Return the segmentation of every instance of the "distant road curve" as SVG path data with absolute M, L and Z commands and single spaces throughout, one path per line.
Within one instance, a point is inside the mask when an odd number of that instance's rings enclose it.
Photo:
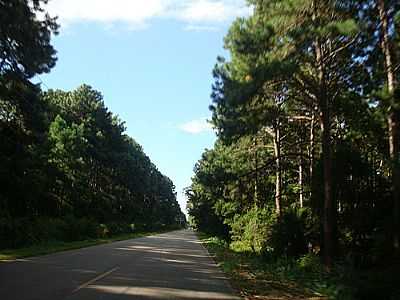
M 68 300 L 91 300 L 172 299 L 240 299 L 231 288 L 224 275 L 218 268 L 210 257 L 193 232 L 189 230 L 182 230 L 168 233 L 64 252 L 38 257 L 18 260 L 14 262 L 0 263 L 0 299 L 9 300 L 55 300 L 59 299 Z

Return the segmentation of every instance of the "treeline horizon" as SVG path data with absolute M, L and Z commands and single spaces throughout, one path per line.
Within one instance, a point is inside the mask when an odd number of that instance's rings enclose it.
M 283 0 L 279 1 L 249 0 L 247 4 L 253 6 L 253 15 L 233 21 L 225 40 L 225 48 L 229 53 L 229 59 L 219 57 L 213 72 L 214 84 L 212 89 L 211 122 L 219 136 L 213 148 L 205 151 L 195 167 L 191 185 L 187 189 L 188 209 L 192 224 L 199 230 L 224 237 L 233 247 L 266 256 L 293 257 L 314 253 L 321 257 L 327 271 L 331 271 L 338 261 L 357 268 L 373 268 L 391 265 L 399 257 L 400 203 L 400 85 L 400 2 L 392 0 L 328 1 L 303 0 L 297 1 Z
M 12 0 L 0 3 L 0 125 L 0 248 L 24 246 L 52 240 L 68 241 L 108 236 L 135 231 L 144 231 L 183 227 L 186 219 L 179 207 L 173 182 L 159 171 L 137 142 L 127 135 L 124 123 L 106 107 L 102 94 L 88 85 L 83 85 L 72 91 L 52 90 L 42 91 L 39 84 L 32 84 L 31 79 L 36 75 L 49 72 L 56 64 L 56 52 L 51 43 L 51 36 L 58 33 L 56 19 L 46 15 L 44 20 L 38 19 L 37 14 L 43 12 L 42 5 L 45 1 Z

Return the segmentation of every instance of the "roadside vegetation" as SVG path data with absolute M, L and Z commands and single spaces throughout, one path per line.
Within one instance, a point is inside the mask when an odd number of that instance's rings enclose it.
M 296 258 L 292 257 L 276 256 L 257 254 L 244 247 L 231 244 L 220 238 L 207 235 L 199 232 L 199 237 L 217 263 L 228 276 L 232 285 L 246 300 L 259 299 L 280 299 L 284 300 L 293 299 L 337 299 L 341 300 L 360 299 L 399 299 L 400 295 L 400 267 L 394 265 L 368 270 L 360 271 L 343 262 L 336 262 L 330 273 L 326 271 L 319 257 L 314 254 L 306 254 Z
M 218 58 L 213 73 L 215 81 L 212 88 L 211 123 L 219 136 L 213 148 L 205 150 L 195 167 L 191 185 L 186 190 L 191 225 L 199 231 L 219 238 L 208 242 L 218 258 L 241 282 L 243 267 L 248 278 L 267 277 L 264 288 L 268 288 L 268 278 L 288 284 L 292 282 L 302 291 L 320 294 L 336 299 L 399 299 L 400 211 L 400 35 L 400 2 L 392 0 L 361 1 L 299 1 L 283 0 L 279 1 L 249 0 L 254 14 L 235 20 L 224 40 L 229 59 Z M 257 282 L 257 288 L 263 288 L 262 280 Z

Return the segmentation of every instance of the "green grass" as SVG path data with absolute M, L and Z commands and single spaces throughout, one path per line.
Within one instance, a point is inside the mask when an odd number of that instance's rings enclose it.
M 241 248 L 236 245 L 232 248 L 225 241 L 199 233 L 199 237 L 217 262 L 230 279 L 234 288 L 240 291 L 241 295 L 247 299 L 352 299 L 352 290 L 346 285 L 342 283 L 347 281 L 343 277 L 349 274 L 340 274 L 340 272 L 332 274 L 325 273 L 317 258 L 312 256 L 306 256 L 300 259 L 296 259 L 273 258 L 267 259 Z
M 118 241 L 142 237 L 156 234 L 166 232 L 166 230 L 162 231 L 148 232 L 142 232 L 119 235 L 114 237 L 106 238 L 94 239 L 79 241 L 67 242 L 57 241 L 53 241 L 16 249 L 8 249 L 0 250 L 0 261 L 8 261 L 23 258 L 42 255 L 59 252 L 67 250 L 77 249 L 86 247 Z

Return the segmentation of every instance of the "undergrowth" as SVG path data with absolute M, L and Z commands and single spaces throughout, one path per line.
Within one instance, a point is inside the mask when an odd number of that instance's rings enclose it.
M 256 254 L 245 247 L 241 247 L 240 243 L 229 244 L 225 241 L 216 237 L 212 237 L 199 233 L 200 238 L 211 254 L 231 280 L 233 287 L 240 291 L 244 299 L 337 299 L 341 300 L 354 299 L 386 299 L 391 300 L 400 299 L 399 286 L 399 266 L 392 266 L 383 270 L 374 270 L 362 271 L 354 269 L 344 263 L 337 263 L 330 273 L 325 272 L 319 257 L 313 254 L 308 254 L 298 258 L 278 257 L 266 254 Z

